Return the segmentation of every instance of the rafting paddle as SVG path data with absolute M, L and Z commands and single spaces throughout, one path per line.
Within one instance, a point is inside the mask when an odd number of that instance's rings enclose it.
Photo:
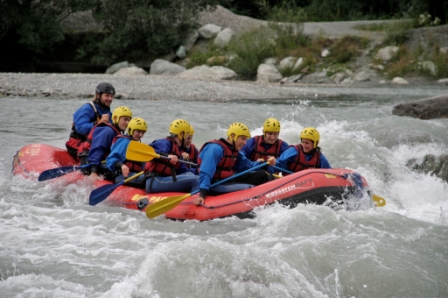
M 169 157 L 160 155 L 161 154 L 157 154 L 152 146 L 146 145 L 140 142 L 135 141 L 131 141 L 128 146 L 126 153 L 126 159 L 134 161 L 142 162 L 146 162 L 151 160 L 155 158 L 170 159 Z M 197 164 L 179 159 L 178 162 L 190 165 L 197 168 Z
M 46 170 L 41 173 L 38 178 L 38 181 L 44 181 L 56 178 L 67 174 L 74 171 L 87 168 L 91 166 L 90 164 L 85 164 L 87 165 L 77 166 L 66 166 L 52 169 Z
M 148 218 L 153 218 L 159 215 L 163 214 L 172 209 L 182 202 L 185 199 L 199 192 L 199 189 L 188 194 L 180 196 L 172 196 L 157 202 L 153 203 L 146 208 L 146 214 Z M 216 186 L 228 181 L 252 171 L 256 170 L 265 166 L 269 164 L 266 162 L 234 175 L 219 181 L 211 185 L 210 189 Z
M 123 181 L 116 184 L 107 184 L 100 187 L 92 191 L 89 197 L 89 205 L 94 206 L 103 201 L 117 188 L 122 185 L 138 177 L 144 173 L 144 171 L 142 171 L 128 178 Z

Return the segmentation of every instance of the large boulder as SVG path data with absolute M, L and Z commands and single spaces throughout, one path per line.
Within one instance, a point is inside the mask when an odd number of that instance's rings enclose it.
M 147 75 L 147 73 L 144 69 L 134 66 L 129 66 L 131 67 L 122 68 L 113 74 L 114 76 L 125 77 L 142 77 Z
M 228 44 L 235 35 L 235 34 L 232 29 L 228 28 L 225 28 L 225 29 L 219 32 L 216 37 L 214 41 L 214 45 L 215 45 L 222 49 L 223 48 Z
M 151 65 L 150 70 L 150 74 L 153 75 L 176 75 L 186 70 L 186 68 L 182 66 L 176 64 L 162 59 L 156 59 Z
M 190 51 L 193 47 L 197 40 L 199 36 L 199 33 L 195 30 L 191 29 L 190 31 L 189 29 L 187 36 L 183 42 L 183 45 L 187 51 Z
M 274 65 L 270 64 L 261 64 L 258 66 L 257 73 L 257 82 L 266 83 L 277 82 L 281 80 L 282 79 L 282 75 L 281 74 Z
M 237 74 L 233 70 L 220 66 L 214 66 L 210 67 L 206 65 L 201 65 L 187 70 L 177 75 L 178 77 L 196 79 L 200 79 L 223 80 L 232 80 L 237 79 Z
M 119 70 L 123 68 L 125 68 L 134 66 L 136 65 L 128 63 L 128 61 L 123 61 L 125 62 L 120 62 L 112 65 L 106 70 L 105 74 L 113 74 L 117 72 Z
M 198 33 L 201 38 L 209 40 L 207 39 L 210 39 L 215 38 L 221 30 L 222 28 L 216 25 L 212 24 L 208 24 L 198 29 Z
M 428 174 L 434 175 L 442 179 L 448 183 L 448 154 L 440 155 L 442 156 L 437 157 L 431 154 L 427 154 L 423 159 L 421 163 L 416 159 L 412 159 L 408 161 L 407 166 L 413 170 L 419 172 L 423 172 Z
M 423 119 L 448 118 L 448 94 L 443 95 L 431 98 L 414 101 L 411 102 L 401 103 L 395 106 L 392 111 L 392 114 L 399 116 L 408 116 L 416 118 Z
M 385 62 L 388 62 L 394 58 L 397 54 L 399 50 L 399 47 L 397 46 L 386 46 L 386 47 L 379 49 L 377 54 L 375 56 L 376 59 L 381 60 Z

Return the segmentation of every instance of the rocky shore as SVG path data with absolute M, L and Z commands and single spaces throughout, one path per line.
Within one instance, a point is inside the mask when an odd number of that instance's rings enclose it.
M 104 74 L 77 74 L 25 73 L 0 73 L 0 96 L 54 97 L 59 98 L 93 98 L 95 88 L 98 83 L 104 81 L 108 82 L 115 86 L 117 93 L 116 98 L 131 99 L 164 100 L 186 100 L 225 101 L 244 99 L 300 98 L 313 97 L 317 94 L 322 97 L 327 97 L 336 95 L 317 91 L 305 86 L 290 86 L 286 87 L 279 84 L 263 84 L 252 82 L 199 80 L 172 76 L 150 75 L 143 77 L 122 77 Z

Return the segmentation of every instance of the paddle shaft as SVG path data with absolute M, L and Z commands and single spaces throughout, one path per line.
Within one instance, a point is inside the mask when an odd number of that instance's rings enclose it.
M 38 178 L 38 181 L 44 181 L 56 178 L 72 172 L 78 170 L 90 167 L 90 163 L 85 165 L 79 166 L 66 166 L 52 169 L 46 170 L 41 173 Z
M 185 164 L 195 167 L 199 166 L 195 163 L 191 162 L 179 159 L 178 158 L 178 162 L 181 163 Z M 163 156 L 159 154 L 156 155 L 159 155 L 154 157 L 159 158 L 171 160 L 172 159 L 167 156 Z

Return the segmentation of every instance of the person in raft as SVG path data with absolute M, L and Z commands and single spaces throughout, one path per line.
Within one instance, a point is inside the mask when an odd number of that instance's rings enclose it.
M 236 173 L 244 171 L 259 165 L 263 162 L 249 160 L 241 150 L 251 136 L 248 128 L 245 124 L 239 123 L 232 123 L 228 129 L 226 139 L 213 140 L 208 142 L 203 145 L 199 153 L 199 182 L 200 196 L 194 199 L 194 204 L 198 205 L 203 204 L 206 197 L 209 192 L 214 192 L 218 193 L 227 192 L 250 188 L 255 185 L 259 185 L 274 179 L 276 179 L 264 170 L 254 171 L 235 178 L 230 183 L 222 184 L 210 189 L 210 186 L 215 182 L 232 176 Z M 275 157 L 269 157 L 268 162 L 273 165 L 275 164 Z
M 97 85 L 95 89 L 95 95 L 92 101 L 84 104 L 73 114 L 73 121 L 72 128 L 69 139 L 66 143 L 66 147 L 68 152 L 74 159 L 78 160 L 78 154 L 80 145 L 84 142 L 94 126 L 99 123 L 110 123 L 112 115 L 110 109 L 111 104 L 115 93 L 115 89 L 111 84 L 103 82 Z
M 322 153 L 320 147 L 318 146 L 320 139 L 320 135 L 316 128 L 308 127 L 303 129 L 300 135 L 301 143 L 299 144 L 291 145 L 277 160 L 276 166 L 282 168 L 287 169 L 292 172 L 299 172 L 299 171 L 311 168 L 332 168 L 326 158 Z M 269 166 L 268 172 L 273 173 L 279 171 Z
M 127 129 L 127 134 L 118 136 L 116 142 L 112 145 L 110 153 L 106 159 L 106 164 L 109 170 L 115 173 L 115 182 L 118 183 L 123 181 L 128 177 L 142 171 L 144 167 L 144 163 L 132 161 L 126 159 L 126 151 L 131 140 L 140 142 L 148 128 L 146 121 L 141 118 L 137 117 L 130 120 Z M 145 189 L 145 181 L 146 179 L 144 175 L 140 175 L 140 176 L 127 182 L 128 185 Z
M 112 124 L 108 123 L 100 123 L 96 124 L 89 134 L 85 142 L 83 142 L 79 149 L 79 155 L 81 160 L 81 164 L 84 164 L 85 157 L 87 156 L 87 163 L 91 164 L 90 171 L 90 177 L 97 177 L 101 174 L 108 180 L 113 179 L 113 175 L 102 161 L 106 159 L 110 153 L 111 147 L 122 133 L 126 131 L 128 124 L 132 118 L 132 112 L 127 106 L 118 106 L 112 114 Z
M 269 156 L 273 156 L 277 158 L 285 151 L 289 148 L 289 144 L 279 138 L 281 128 L 280 123 L 276 118 L 269 118 L 264 121 L 263 127 L 263 135 L 259 135 L 254 137 L 247 140 L 246 145 L 241 149 L 247 158 L 253 161 L 267 161 Z
M 169 136 L 165 138 L 156 140 L 150 144 L 154 149 L 156 153 L 162 156 L 168 157 L 170 159 L 162 158 L 155 158 L 145 164 L 145 172 L 147 177 L 145 189 L 147 193 L 172 192 L 192 192 L 198 189 L 198 176 L 194 174 L 188 169 L 184 163 L 180 163 L 179 160 L 182 160 L 182 151 L 181 149 L 189 135 L 190 131 L 190 125 L 185 119 L 176 119 L 169 125 Z
M 198 150 L 194 144 L 192 143 L 194 134 L 194 130 L 193 125 L 192 127 L 190 123 L 190 131 L 188 136 L 185 140 L 185 141 L 181 149 L 182 149 L 182 156 L 184 160 L 192 162 L 197 164 L 198 162 L 198 157 L 199 153 Z M 189 165 L 186 165 L 192 173 L 197 175 L 198 173 L 197 167 L 193 167 Z

